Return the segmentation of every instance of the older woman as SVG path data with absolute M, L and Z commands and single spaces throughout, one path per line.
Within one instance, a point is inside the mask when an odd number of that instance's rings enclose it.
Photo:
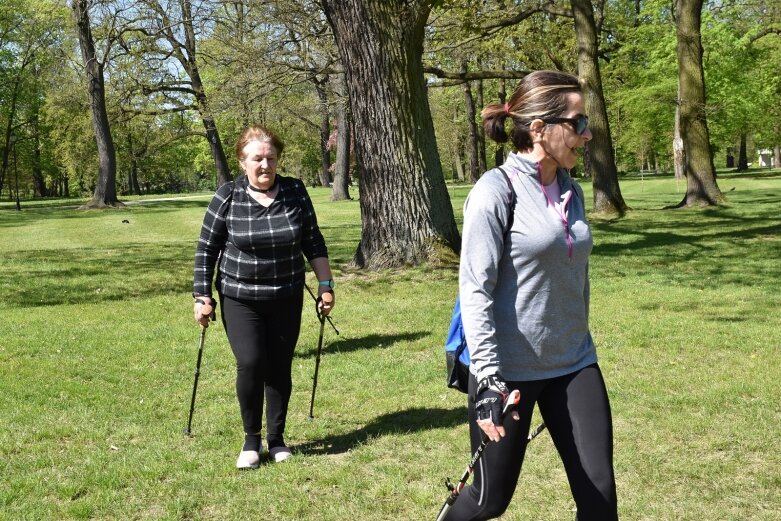
M 319 305 L 326 316 L 334 306 L 334 286 L 325 243 L 318 227 L 314 209 L 303 183 L 299 180 L 278 175 L 275 169 L 285 145 L 274 133 L 262 126 L 246 128 L 236 144 L 236 153 L 244 175 L 218 189 L 207 209 L 196 250 L 193 288 L 195 320 L 205 326 L 210 318 L 202 313 L 203 302 L 212 296 L 212 280 L 217 267 L 216 287 L 222 310 L 222 319 L 237 365 L 236 389 L 245 435 L 245 441 L 236 463 L 237 469 L 258 468 L 262 449 L 261 436 L 264 399 L 267 419 L 266 435 L 270 457 L 279 463 L 292 455 L 284 440 L 285 423 L 292 386 L 291 369 L 294 349 L 299 335 L 302 308 L 306 257 L 319 281 Z
M 612 419 L 608 398 L 588 324 L 589 300 L 588 261 L 593 244 L 581 188 L 567 174 L 576 163 L 578 151 L 591 137 L 578 78 L 558 71 L 538 71 L 525 76 L 506 105 L 490 105 L 482 111 L 485 132 L 498 143 L 511 140 L 516 150 L 500 169 L 489 171 L 477 182 L 465 202 L 459 288 L 463 324 L 471 356 L 469 413 L 472 446 L 476 448 L 484 432 L 494 443 L 489 444 L 476 470 L 473 486 L 466 488 L 447 515 L 448 520 L 488 520 L 500 516 L 508 507 L 520 475 L 533 408 L 536 403 L 564 464 L 580 521 L 609 521 L 618 519 L 613 463 Z M 510 419 L 501 420 L 501 403 L 513 388 L 521 391 L 520 405 Z M 508 185 L 503 176 L 509 176 L 515 196 L 515 206 L 508 205 Z M 505 131 L 506 120 L 513 122 L 510 136 Z

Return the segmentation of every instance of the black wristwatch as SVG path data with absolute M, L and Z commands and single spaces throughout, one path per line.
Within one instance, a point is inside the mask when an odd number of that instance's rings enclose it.
M 335 284 L 333 279 L 328 279 L 326 280 L 319 280 L 319 285 L 321 286 L 325 286 L 331 289 L 335 288 Z

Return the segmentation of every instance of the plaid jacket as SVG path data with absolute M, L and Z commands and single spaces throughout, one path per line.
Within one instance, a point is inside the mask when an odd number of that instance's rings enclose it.
M 215 285 L 218 293 L 234 298 L 248 300 L 266 300 L 288 296 L 302 290 L 305 274 L 304 258 L 309 259 L 328 256 L 324 239 L 318 227 L 314 208 L 303 183 L 298 179 L 279 176 L 279 192 L 268 209 L 257 203 L 248 192 L 246 174 L 218 188 L 207 209 L 196 249 L 193 288 L 193 295 L 212 295 L 211 285 L 218 258 L 219 264 Z

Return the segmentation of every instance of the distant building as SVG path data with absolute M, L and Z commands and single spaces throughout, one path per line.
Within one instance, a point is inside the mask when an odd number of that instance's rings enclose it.
M 757 151 L 758 156 L 758 160 L 757 162 L 759 167 L 768 167 L 773 168 L 775 167 L 774 162 L 773 151 L 768 149 L 764 149 Z

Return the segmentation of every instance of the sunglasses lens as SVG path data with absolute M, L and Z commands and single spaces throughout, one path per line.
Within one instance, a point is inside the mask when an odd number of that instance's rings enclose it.
M 588 127 L 588 117 L 586 116 L 580 116 L 577 120 L 576 130 L 577 134 L 581 135 L 585 132 Z

